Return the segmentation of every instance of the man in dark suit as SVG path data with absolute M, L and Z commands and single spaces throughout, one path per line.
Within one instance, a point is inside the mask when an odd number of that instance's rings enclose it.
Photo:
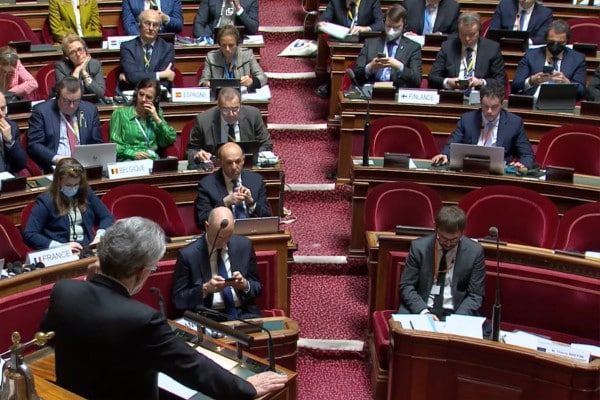
M 459 4 L 454 0 L 405 0 L 404 5 L 407 11 L 406 35 L 445 34 L 452 34 L 457 32 L 457 22 L 459 15 Z
M 81 100 L 81 88 L 79 80 L 72 76 L 66 76 L 56 86 L 57 98 L 49 100 L 34 107 L 29 120 L 29 128 L 27 136 L 27 150 L 32 159 L 42 168 L 45 173 L 52 173 L 52 168 L 62 157 L 71 157 L 74 146 L 90 144 L 103 143 L 103 139 L 101 134 L 98 110 L 95 105 Z
M 217 207 L 211 211 L 208 219 L 205 223 L 205 234 L 192 243 L 180 250 L 175 268 L 173 279 L 173 303 L 178 310 L 196 310 L 200 306 L 218 310 L 231 316 L 244 319 L 262 317 L 261 312 L 253 301 L 261 294 L 262 288 L 258 273 L 255 254 L 250 240 L 242 236 L 233 235 L 234 227 L 233 215 L 230 209 L 225 207 Z
M 26 167 L 26 156 L 18 139 L 18 135 L 19 131 L 16 123 L 7 119 L 7 103 L 4 94 L 0 91 L 0 172 L 8 171 L 9 173 L 15 174 Z
M 518 168 L 531 168 L 534 162 L 534 153 L 525 131 L 522 118 L 503 109 L 502 104 L 504 97 L 504 88 L 495 83 L 490 83 L 482 88 L 480 93 L 481 99 L 481 109 L 464 113 L 461 117 L 454 132 L 440 154 L 432 158 L 433 165 L 442 165 L 448 162 L 451 143 L 460 143 L 484 146 L 502 146 L 505 150 L 505 159 L 507 163 Z
M 422 73 L 421 66 L 421 51 L 419 45 L 412 41 L 403 37 L 402 34 L 406 20 L 406 10 L 400 5 L 394 5 L 386 11 L 385 27 L 386 37 L 367 39 L 359 55 L 354 69 L 357 81 L 361 85 L 368 82 L 383 81 L 392 81 L 395 87 L 420 87 Z M 382 53 L 386 57 L 379 57 Z
M 160 2 L 153 0 L 150 3 L 150 7 L 159 11 L 162 24 L 160 28 L 160 32 L 165 32 L 180 33 L 183 28 L 183 17 L 181 0 L 160 0 Z M 131 36 L 140 34 L 140 28 L 138 22 L 138 17 L 145 8 L 146 0 L 124 0 L 122 4 L 122 9 L 121 18 L 125 34 Z
M 272 143 L 259 110 L 252 106 L 242 106 L 241 101 L 241 94 L 237 89 L 228 87 L 220 90 L 217 101 L 218 105 L 200 114 L 196 117 L 194 126 L 190 134 L 190 139 L 186 149 L 189 164 L 193 165 L 198 162 L 208 161 L 216 151 L 219 144 L 231 141 L 260 141 L 260 151 L 272 151 Z
M 165 253 L 165 234 L 155 222 L 139 217 L 118 220 L 106 233 L 98 247 L 99 271 L 87 280 L 64 280 L 57 282 L 52 291 L 48 311 L 41 325 L 42 330 L 56 332 L 52 343 L 55 349 L 57 383 L 62 387 L 88 399 L 158 400 L 157 372 L 163 372 L 185 385 L 214 399 L 251 399 L 284 387 L 287 377 L 271 372 L 254 375 L 245 380 L 228 372 L 187 344 L 173 332 L 164 315 L 156 310 L 130 297 L 141 290 L 152 271 L 156 271 L 158 263 Z
M 195 38 L 204 37 L 212 37 L 214 34 L 214 28 L 218 28 L 227 25 L 244 26 L 245 30 L 245 34 L 254 35 L 258 33 L 259 19 L 259 4 L 258 0 L 202 0 L 200 3 L 193 28 L 193 34 Z
M 149 9 L 142 12 L 139 17 L 139 22 L 140 34 L 136 38 L 121 44 L 120 51 L 121 67 L 124 73 L 124 80 L 120 76 L 119 90 L 129 90 L 134 88 L 138 82 L 145 78 L 151 78 L 158 81 L 170 90 L 173 81 L 175 77 L 174 66 L 174 49 L 173 45 L 158 37 L 159 30 L 162 24 L 161 15 L 159 11 Z
M 551 23 L 553 16 L 552 10 L 535 0 L 501 0 L 495 10 L 490 23 L 489 29 L 500 30 L 529 31 L 530 44 L 542 44 L 549 25 Z
M 477 13 L 462 13 L 458 20 L 458 35 L 452 35 L 442 45 L 429 73 L 429 87 L 439 89 L 478 89 L 490 82 L 495 81 L 504 86 L 505 81 L 504 63 L 499 44 L 493 41 L 480 37 L 481 29 L 481 23 Z
M 411 244 L 400 282 L 401 303 L 398 312 L 405 314 L 432 314 L 433 320 L 445 320 L 446 316 L 453 314 L 466 315 L 477 315 L 484 299 L 485 287 L 485 274 L 484 253 L 481 245 L 463 236 L 463 232 L 466 225 L 466 217 L 464 212 L 456 206 L 444 206 L 438 212 L 435 219 L 436 234 L 414 240 Z
M 266 195 L 265 185 L 261 175 L 243 168 L 244 162 L 244 154 L 239 145 L 229 142 L 219 148 L 217 160 L 221 168 L 210 175 L 200 180 L 198 187 L 198 196 L 196 200 L 197 221 L 198 227 L 204 227 L 210 213 L 214 208 L 223 206 L 231 209 L 236 219 L 252 217 L 266 217 L 271 216 L 271 210 Z
M 523 93 L 529 95 L 537 96 L 540 84 L 557 83 L 574 83 L 578 84 L 577 93 L 577 100 L 582 99 L 585 93 L 586 77 L 586 63 L 584 55 L 565 46 L 570 42 L 571 33 L 569 24 L 561 20 L 556 20 L 550 24 L 545 36 L 546 46 L 528 49 L 518 65 L 512 85 L 512 93 Z M 551 72 L 545 70 L 547 67 Z

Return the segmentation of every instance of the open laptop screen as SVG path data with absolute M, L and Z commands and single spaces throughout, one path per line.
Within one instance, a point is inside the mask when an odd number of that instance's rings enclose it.
M 462 170 L 465 157 L 471 157 L 476 158 L 489 159 L 490 165 L 489 169 L 491 173 L 499 174 L 503 174 L 505 165 L 504 156 L 504 148 L 495 146 L 482 146 L 458 143 L 451 143 L 450 148 L 450 163 L 449 168 L 453 170 Z

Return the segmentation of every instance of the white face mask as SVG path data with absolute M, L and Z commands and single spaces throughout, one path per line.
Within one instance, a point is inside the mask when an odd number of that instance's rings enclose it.
M 400 30 L 397 30 L 393 28 L 390 29 L 386 31 L 386 35 L 387 41 L 393 41 L 400 37 L 402 33 Z

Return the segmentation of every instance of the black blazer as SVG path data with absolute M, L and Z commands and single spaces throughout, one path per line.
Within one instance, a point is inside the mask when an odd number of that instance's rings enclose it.
M 2 146 L 0 153 L 0 172 L 6 171 L 15 174 L 26 167 L 26 155 L 21 145 L 19 138 L 19 130 L 17 124 L 13 121 L 6 119 L 6 122 L 10 125 L 13 144 L 10 148 L 6 146 L 6 143 L 3 139 L 2 135 L 0 135 L 0 146 Z
M 437 32 L 441 32 L 445 34 L 452 34 L 457 32 L 457 21 L 459 14 L 459 4 L 454 0 L 441 0 L 439 4 L 436 19 L 433 28 L 433 33 Z M 404 30 L 407 32 L 413 32 L 422 36 L 424 27 L 424 22 L 425 0 L 404 0 L 404 6 L 407 11 L 406 25 Z
M 89 281 L 67 280 L 59 281 L 53 288 L 47 313 L 41 324 L 42 331 L 54 331 L 56 335 L 52 343 L 55 348 L 57 383 L 62 387 L 88 399 L 135 400 L 158 400 L 157 374 L 161 371 L 187 386 L 216 399 L 252 399 L 257 392 L 248 382 L 226 371 L 204 356 L 176 336 L 161 313 L 131 298 L 122 285 L 102 275 L 95 275 Z
M 168 64 L 172 63 L 172 69 L 175 68 L 175 57 L 173 44 L 167 42 L 161 38 L 157 38 L 154 44 L 150 61 L 150 66 L 146 72 L 144 65 L 144 58 L 145 50 L 140 38 L 138 37 L 122 43 L 120 49 L 121 67 L 130 86 L 123 85 L 119 81 L 119 87 L 121 90 L 132 89 L 140 81 L 145 78 L 149 78 L 156 79 L 156 73 L 162 71 L 167 68 Z M 159 83 L 169 89 L 173 86 L 171 82 L 164 80 Z
M 380 0 L 362 0 L 358 9 L 358 15 L 357 26 L 369 26 L 372 31 L 377 31 L 382 32 L 385 30 L 384 25 L 384 19 L 381 7 Z M 345 0 L 330 0 L 327 5 L 326 9 L 322 15 L 320 21 L 329 22 L 348 27 L 350 26 L 350 22 L 348 18 L 348 13 Z
M 195 38 L 207 36 L 213 36 L 213 32 L 216 25 L 220 18 L 223 0 L 201 0 L 195 19 L 194 18 L 193 34 Z M 240 0 L 240 4 L 244 10 L 242 14 L 235 17 L 235 25 L 240 25 L 245 27 L 245 34 L 252 35 L 258 33 L 259 19 L 259 4 L 258 0 Z
M 533 44 L 541 44 L 545 43 L 544 38 L 549 25 L 552 21 L 553 17 L 553 13 L 551 9 L 540 3 L 536 2 L 529 21 L 527 29 Z M 516 17 L 519 9 L 518 0 L 501 0 L 495 10 L 490 23 L 489 29 L 498 29 L 513 30 Z

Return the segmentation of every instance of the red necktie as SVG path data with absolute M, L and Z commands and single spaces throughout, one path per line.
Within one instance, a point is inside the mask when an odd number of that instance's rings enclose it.
M 72 156 L 74 151 L 74 147 L 78 144 L 78 141 L 76 136 L 74 132 L 75 132 L 75 128 L 73 124 L 72 117 L 67 115 L 64 115 L 67 125 L 67 133 L 69 144 L 71 155 Z

